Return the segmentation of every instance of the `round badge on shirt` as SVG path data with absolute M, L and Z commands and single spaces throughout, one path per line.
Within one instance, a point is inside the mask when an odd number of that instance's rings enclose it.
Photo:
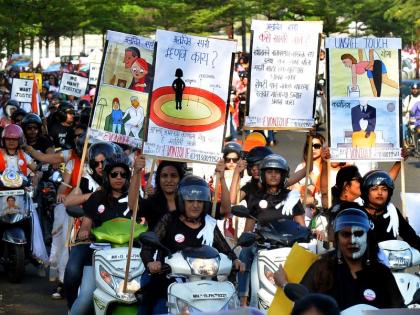
M 176 239 L 174 240 L 178 243 L 183 243 L 185 240 L 185 236 L 182 234 L 176 234 L 174 239 Z
M 372 301 L 376 299 L 376 293 L 371 289 L 366 289 L 363 294 L 365 299 L 368 301 Z
M 98 213 L 102 214 L 105 210 L 105 206 L 102 204 L 100 205 L 99 205 L 97 210 L 98 212 Z
M 21 159 L 18 160 L 18 165 L 21 166 L 23 166 L 24 165 L 24 161 Z
M 260 200 L 259 205 L 260 208 L 265 209 L 267 208 L 268 204 L 269 203 L 265 200 Z

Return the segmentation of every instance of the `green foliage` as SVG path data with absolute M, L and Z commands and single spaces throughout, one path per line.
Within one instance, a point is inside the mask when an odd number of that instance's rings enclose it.
M 322 20 L 324 24 L 324 31 L 328 34 L 339 32 L 347 32 L 349 24 L 356 21 L 363 25 L 365 34 L 401 37 L 406 40 L 413 40 L 413 34 L 420 34 L 420 2 L 413 0 L 347 0 L 343 1 L 325 0 L 161 0 L 124 0 L 114 1 L 92 0 L 62 0 L 58 1 L 44 0 L 0 0 L 0 51 L 5 48 L 9 54 L 18 50 L 21 41 L 40 36 L 47 44 L 53 39 L 62 36 L 68 37 L 85 33 L 105 34 L 108 29 L 146 36 L 152 34 L 158 28 L 194 34 L 242 34 L 250 31 L 250 21 L 255 17 L 277 20 Z

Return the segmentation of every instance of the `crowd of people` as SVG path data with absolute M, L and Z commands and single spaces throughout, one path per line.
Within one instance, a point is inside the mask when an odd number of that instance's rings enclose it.
M 32 179 L 33 187 L 37 188 L 39 182 L 47 180 L 48 169 L 62 169 L 63 179 L 58 187 L 52 227 L 42 226 L 41 240 L 49 250 L 49 258 L 35 257 L 40 270 L 48 266 L 51 273 L 49 278 L 57 282 L 52 298 L 66 298 L 69 314 L 92 314 L 95 283 L 92 265 L 93 250 L 89 243 L 94 239 L 91 230 L 114 218 L 122 217 L 131 218 L 134 208 L 138 207 L 137 220 L 146 223 L 149 230 L 155 231 L 161 242 L 173 253 L 188 247 L 204 244 L 212 246 L 229 257 L 238 273 L 237 286 L 241 306 L 255 305 L 255 297 L 250 296 L 251 266 L 257 251 L 257 246 L 245 247 L 236 252 L 232 249 L 240 233 L 258 230 L 271 222 L 289 220 L 311 230 L 314 238 L 331 247 L 307 271 L 302 282 L 311 292 L 325 294 L 335 299 L 337 306 L 328 297 L 323 299 L 342 310 L 352 305 L 362 303 L 384 308 L 404 306 L 403 300 L 386 261 L 378 249 L 378 242 L 399 237 L 420 251 L 420 239 L 393 203 L 394 182 L 400 170 L 400 162 L 396 162 L 389 171 L 371 170 L 362 176 L 357 166 L 344 163 L 331 163 L 332 170 L 328 173 L 329 150 L 322 135 L 311 130 L 303 146 L 303 157 L 295 172 L 291 173 L 288 161 L 270 148 L 274 141 L 268 134 L 268 146 L 257 146 L 246 152 L 237 141 L 236 126 L 240 126 L 247 83 L 248 59 L 241 55 L 235 68 L 238 75 L 233 84 L 234 99 L 231 114 L 231 141 L 225 144 L 222 157 L 215 167 L 209 167 L 209 174 L 218 173 L 221 182 L 208 182 L 202 178 L 188 173 L 188 164 L 179 162 L 160 161 L 151 181 L 144 181 L 146 158 L 128 146 L 101 141 L 90 144 L 85 165 L 81 159 L 95 91 L 93 86 L 88 89 L 85 97 L 78 99 L 71 97 L 64 98 L 58 93 L 59 77 L 52 75 L 46 77 L 41 92 L 42 116 L 24 111 L 22 104 L 10 99 L 10 80 L 19 74 L 12 70 L 0 79 L 1 104 L 2 108 L 1 127 L 0 171 L 11 168 L 21 172 Z M 156 248 L 144 246 L 141 252 L 141 258 L 147 270 L 142 276 L 143 290 L 147 296 L 139 306 L 139 314 L 166 313 L 166 290 L 170 283 L 162 269 L 165 253 L 154 255 Z M 252 216 L 239 224 L 240 219 L 231 215 L 231 205 L 245 202 Z M 80 206 L 84 209 L 82 217 L 72 221 L 66 213 L 66 207 Z M 274 277 L 276 283 L 281 289 L 287 284 L 287 276 L 281 266 Z M 365 289 L 374 290 L 376 298 L 366 298 Z M 216 203 L 215 215 L 211 213 L 211 203 Z M 45 214 L 38 207 L 37 211 L 40 218 Z M 309 177 L 305 182 L 307 166 L 310 170 Z M 34 198 L 40 198 L 41 191 L 37 190 Z M 329 189 L 334 199 L 328 201 Z

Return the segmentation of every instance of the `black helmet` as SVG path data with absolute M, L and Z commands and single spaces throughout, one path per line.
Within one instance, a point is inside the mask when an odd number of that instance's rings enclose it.
M 112 142 L 98 142 L 91 145 L 88 152 L 88 159 L 91 170 L 94 170 L 95 167 L 94 162 L 95 157 L 101 154 L 107 159 L 111 158 L 114 154 L 122 154 L 123 152 L 120 146 Z
M 249 166 L 250 166 L 263 160 L 265 157 L 274 153 L 270 148 L 263 146 L 257 146 L 250 150 L 246 157 L 246 160 Z
M 67 119 L 67 113 L 69 112 L 73 112 L 74 114 L 74 106 L 70 103 L 66 101 L 63 101 L 59 104 L 57 112 L 58 118 L 60 122 L 65 122 Z
M 42 121 L 40 117 L 37 114 L 33 113 L 29 113 L 23 118 L 22 123 L 22 127 L 25 127 L 30 124 L 35 124 L 39 127 L 43 126 L 42 125 Z
M 225 156 L 232 152 L 238 153 L 237 154 L 239 158 L 241 155 L 242 148 L 241 145 L 236 142 L 229 142 L 224 146 L 223 151 L 223 156 Z
M 368 194 L 371 187 L 382 185 L 388 187 L 388 197 L 386 202 L 386 206 L 391 199 L 394 189 L 394 183 L 388 173 L 380 170 L 374 170 L 369 172 L 363 177 L 362 181 L 361 196 L 364 201 L 365 205 L 368 205 L 369 201 Z
M 177 200 L 178 209 L 181 213 L 185 214 L 185 207 L 184 200 L 198 200 L 204 202 L 204 210 L 202 216 L 204 216 L 210 212 L 211 206 L 211 194 L 209 186 L 203 178 L 193 175 L 187 175 L 178 183 Z
M 277 154 L 270 154 L 263 159 L 260 164 L 260 179 L 264 185 L 265 183 L 265 170 L 270 169 L 277 169 L 281 171 L 282 175 L 280 186 L 282 188 L 284 188 L 286 182 L 289 175 L 290 168 L 289 168 L 287 160 L 282 157 L 281 155 Z
M 105 160 L 103 166 L 103 184 L 106 191 L 110 191 L 111 187 L 110 186 L 108 177 L 111 172 L 112 169 L 116 167 L 122 167 L 128 175 L 129 173 L 130 175 L 129 161 L 128 157 L 123 153 L 117 153 L 106 159 Z M 123 190 L 126 191 L 128 190 L 129 182 L 129 180 L 126 180 L 126 184 L 124 186 Z
M 9 107 L 15 107 L 16 109 L 16 110 L 20 108 L 20 103 L 15 100 L 13 100 L 9 99 L 4 105 L 4 113 L 7 118 L 11 118 L 11 115 Z
M 16 109 L 11 116 L 11 120 L 12 122 L 20 125 L 22 121 L 18 121 L 17 119 L 20 115 L 21 116 L 25 117 L 27 114 L 27 112 L 21 108 Z

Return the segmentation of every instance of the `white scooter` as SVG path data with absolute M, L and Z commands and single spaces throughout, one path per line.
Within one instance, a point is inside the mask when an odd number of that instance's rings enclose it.
M 419 275 L 406 272 L 407 268 L 420 265 L 420 252 L 404 241 L 400 240 L 387 240 L 379 243 L 379 247 L 383 250 L 388 259 L 392 272 L 406 304 L 411 302 L 416 291 L 420 289 L 420 279 Z M 420 305 L 416 304 L 411 307 L 415 308 L 420 307 Z
M 137 300 L 135 294 L 140 288 L 140 278 L 145 269 L 140 256 L 140 248 L 132 247 L 130 266 L 126 293 L 123 289 L 128 251 L 127 245 L 129 241 L 131 220 L 126 218 L 116 218 L 104 223 L 98 228 L 92 229 L 92 233 L 95 237 L 97 243 L 91 244 L 91 248 L 95 249 L 93 256 L 93 265 L 96 288 L 93 294 L 94 307 L 96 315 L 129 315 L 131 314 L 136 315 L 138 310 Z M 80 216 L 80 206 L 67 207 L 68 214 L 74 217 Z M 144 226 L 136 223 L 134 237 L 135 239 L 148 228 Z
M 212 247 L 205 245 L 199 247 L 187 248 L 165 258 L 165 264 L 169 266 L 171 271 L 168 277 L 176 278 L 178 280 L 168 286 L 168 310 L 170 314 L 178 314 L 182 312 L 217 312 L 232 309 L 239 307 L 239 303 L 235 288 L 233 284 L 226 280 L 232 269 L 232 262 L 229 258 Z M 161 244 L 156 234 L 152 232 L 145 232 L 140 237 L 141 243 L 161 249 L 169 254 L 169 250 Z M 253 243 L 253 238 L 248 240 L 249 233 L 239 238 L 238 243 L 241 246 L 248 246 Z M 213 281 L 217 277 L 221 281 Z
M 311 231 L 290 220 L 279 221 L 271 220 L 269 224 L 265 226 L 258 226 L 256 236 L 256 243 L 258 251 L 254 258 L 250 272 L 251 278 L 251 294 L 250 306 L 263 310 L 267 310 L 271 304 L 277 289 L 275 285 L 273 276 L 280 263 L 284 263 L 291 250 L 294 243 L 298 242 L 301 246 L 316 253 L 317 246 L 316 242 L 310 242 L 311 235 Z M 249 211 L 246 207 L 239 205 L 232 207 L 232 214 L 241 217 L 249 217 L 257 221 L 257 219 L 250 216 Z

